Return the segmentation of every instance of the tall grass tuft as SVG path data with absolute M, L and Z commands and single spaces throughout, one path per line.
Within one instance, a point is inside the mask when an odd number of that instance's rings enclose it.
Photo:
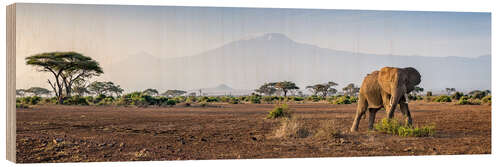
M 402 123 L 401 123 L 395 119 L 389 119 L 383 118 L 379 123 L 375 124 L 375 129 L 380 132 L 401 136 L 424 137 L 431 136 L 435 134 L 435 128 L 436 127 L 427 125 L 422 127 L 415 127 L 415 128 L 407 126 Z

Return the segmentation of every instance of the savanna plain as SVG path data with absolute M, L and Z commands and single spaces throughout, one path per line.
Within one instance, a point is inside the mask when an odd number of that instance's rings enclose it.
M 356 104 L 294 103 L 288 105 L 292 117 L 281 119 L 265 119 L 271 109 L 276 108 L 276 104 L 237 104 L 217 103 L 191 106 L 177 105 L 170 107 L 95 106 L 35 105 L 28 108 L 17 108 L 16 160 L 21 163 L 50 162 L 120 161 L 141 160 L 184 160 L 229 159 L 282 158 L 321 157 L 384 156 L 413 155 L 482 154 L 491 154 L 491 105 L 459 105 L 448 103 L 413 101 L 409 103 L 415 126 L 432 125 L 435 129 L 431 136 L 421 137 L 401 136 L 379 132 L 375 130 L 370 131 L 367 126 L 368 118 L 362 118 L 358 132 L 349 132 L 356 110 Z M 382 109 L 377 115 L 376 123 L 387 116 Z M 396 111 L 395 119 L 404 120 L 401 112 Z

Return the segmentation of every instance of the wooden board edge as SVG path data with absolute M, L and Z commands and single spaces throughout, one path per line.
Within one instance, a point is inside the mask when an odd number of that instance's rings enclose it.
M 7 26 L 6 27 L 7 32 L 6 51 L 7 51 L 6 58 L 6 73 L 7 71 L 6 77 L 7 81 L 6 86 L 7 86 L 6 95 L 6 124 L 7 122 L 6 129 L 6 159 L 12 162 L 16 163 L 16 108 L 15 103 L 16 97 L 15 93 L 16 85 L 16 63 L 15 65 L 16 57 L 16 4 L 12 4 L 7 6 L 6 15 Z

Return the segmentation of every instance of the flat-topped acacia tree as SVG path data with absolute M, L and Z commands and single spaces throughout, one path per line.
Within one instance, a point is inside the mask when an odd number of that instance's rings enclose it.
M 89 57 L 76 52 L 47 52 L 26 57 L 26 64 L 37 67 L 37 71 L 47 72 L 51 73 L 54 77 L 54 81 L 48 80 L 48 82 L 53 89 L 55 95 L 58 99 L 58 104 L 62 104 L 64 96 L 71 96 L 72 85 L 75 80 L 82 79 L 88 79 L 94 76 L 98 76 L 103 73 L 103 71 L 98 62 Z

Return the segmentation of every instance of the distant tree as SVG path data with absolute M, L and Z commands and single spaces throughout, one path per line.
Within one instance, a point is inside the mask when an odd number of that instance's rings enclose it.
M 164 96 L 170 97 L 174 97 L 182 95 L 188 92 L 181 90 L 168 90 L 163 93 L 161 94 Z
M 108 82 L 108 92 L 110 92 L 110 93 L 115 95 L 116 97 L 120 96 L 123 92 L 124 90 L 119 86 L 121 85 L 115 85 L 114 83 L 110 82 Z
M 355 96 L 357 92 L 358 93 L 360 89 L 360 88 L 355 85 L 354 83 L 352 83 L 348 84 L 345 88 L 344 86 L 343 90 L 347 95 L 351 96 Z
M 88 90 L 92 93 L 96 95 L 105 94 L 107 90 L 107 84 L 108 83 L 104 82 L 95 81 L 93 82 L 88 86 Z
M 305 96 L 303 92 L 302 91 L 298 91 L 298 96 L 303 97 Z
M 72 91 L 76 93 L 80 96 L 85 96 L 83 95 L 91 93 L 87 88 L 86 82 L 88 82 L 85 79 L 81 78 L 76 80 L 75 80 L 72 87 Z
M 445 88 L 445 90 L 449 96 L 452 92 L 454 92 L 457 90 L 454 88 Z
M 151 96 L 157 96 L 159 93 L 156 89 L 150 88 L 147 89 L 142 92 L 144 93 Z
M 427 91 L 426 96 L 432 96 L 432 94 L 433 96 L 432 91 Z
M 415 86 L 415 89 L 411 92 L 414 94 L 418 94 L 424 91 L 424 88 L 417 86 Z
M 37 71 L 47 72 L 51 73 L 55 79 L 52 81 L 48 78 L 48 82 L 52 88 L 55 94 L 58 99 L 58 104 L 62 104 L 64 96 L 71 96 L 71 87 L 73 83 L 76 79 L 83 78 L 88 78 L 102 74 L 103 72 L 101 68 L 97 62 L 89 57 L 83 55 L 79 53 L 73 52 L 52 52 L 48 53 L 44 53 L 38 54 L 32 56 L 26 57 L 26 64 L 31 66 L 38 67 Z
M 98 95 L 102 94 L 105 95 L 109 96 L 114 94 L 117 96 L 119 96 L 123 91 L 123 89 L 118 85 L 113 84 L 115 83 L 108 81 L 109 82 L 104 82 L 94 81 L 96 82 L 92 82 L 88 87 L 88 90 L 92 93 Z
M 327 83 L 321 84 L 317 84 L 309 86 L 306 87 L 306 88 L 311 90 L 312 91 L 314 95 L 318 95 L 318 93 L 321 93 L 321 96 L 325 97 L 329 94 L 333 94 L 337 93 L 337 90 L 334 88 L 332 88 L 338 85 L 338 84 L 334 82 L 329 82 Z
M 47 89 L 39 87 L 32 87 L 26 90 L 26 92 L 28 92 L 34 95 L 35 96 L 46 95 L 50 94 L 50 91 Z
M 188 94 L 188 96 L 195 97 L 196 95 L 196 93 L 194 92 L 192 92 Z
M 24 89 L 16 89 L 16 96 L 19 96 L 24 97 L 26 93 L 26 90 Z
M 284 96 L 287 97 L 287 93 L 291 90 L 298 89 L 300 88 L 294 83 L 289 81 L 282 81 L 280 82 L 272 83 L 273 86 L 277 89 L 284 93 Z
M 255 92 L 265 95 L 269 96 L 275 93 L 276 93 L 277 89 L 274 86 L 275 83 L 266 83 L 264 84 L 257 89 L 256 88 Z

